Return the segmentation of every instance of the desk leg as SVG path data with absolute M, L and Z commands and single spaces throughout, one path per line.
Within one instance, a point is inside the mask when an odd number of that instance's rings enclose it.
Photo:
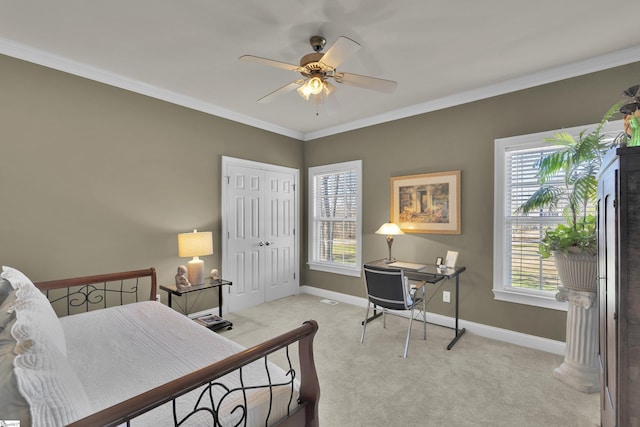
M 219 316 L 222 318 L 223 290 L 222 291 L 223 286 L 221 284 L 219 287 L 218 285 L 219 303 Z M 227 328 L 227 330 L 231 330 L 233 326 L 233 323 L 229 321 L 225 321 L 220 324 L 220 326 L 215 330 L 225 328 Z
M 449 344 L 447 347 L 447 350 L 450 350 L 462 336 L 465 332 L 464 328 L 460 329 L 458 324 L 459 320 L 459 275 L 456 275 L 456 283 L 455 287 L 456 291 L 455 300 L 455 336 L 453 340 Z
M 171 292 L 167 292 L 168 296 L 168 307 L 172 308 L 172 294 Z

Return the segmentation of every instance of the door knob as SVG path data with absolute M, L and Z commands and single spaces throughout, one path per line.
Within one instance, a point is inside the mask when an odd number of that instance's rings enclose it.
M 265 242 L 260 241 L 258 244 L 258 246 L 264 246 L 265 244 Z
M 274 242 L 269 242 L 268 240 L 265 244 L 268 246 L 274 244 Z

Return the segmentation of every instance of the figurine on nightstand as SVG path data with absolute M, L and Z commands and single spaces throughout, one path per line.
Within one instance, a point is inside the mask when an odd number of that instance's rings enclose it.
M 213 280 L 218 280 L 219 278 L 219 271 L 216 269 L 212 269 L 210 274 L 211 274 L 210 278 Z
M 187 272 L 187 268 L 182 265 L 178 267 L 176 276 L 175 277 L 176 287 L 181 288 L 192 286 L 191 285 L 186 276 Z

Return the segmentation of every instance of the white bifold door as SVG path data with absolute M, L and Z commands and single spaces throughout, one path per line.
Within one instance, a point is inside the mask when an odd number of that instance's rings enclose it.
M 296 193 L 299 171 L 295 169 L 227 157 L 222 158 L 222 197 L 223 203 L 222 216 L 223 262 L 222 277 L 233 282 L 232 286 L 226 288 L 224 306 L 225 311 L 234 311 L 298 293 L 298 262 L 299 258 L 296 231 L 298 219 L 298 198 Z

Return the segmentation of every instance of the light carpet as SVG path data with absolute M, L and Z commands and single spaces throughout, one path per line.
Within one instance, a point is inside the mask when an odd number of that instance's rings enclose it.
M 319 410 L 320 425 L 324 427 L 373 426 L 545 426 L 582 427 L 599 425 L 599 395 L 578 392 L 553 377 L 551 372 L 564 361 L 561 356 L 489 339 L 467 332 L 449 352 L 446 347 L 454 335 L 454 330 L 427 324 L 427 341 L 422 340 L 422 325 L 415 320 L 407 359 L 402 358 L 408 319 L 395 316 L 387 316 L 387 328 L 383 330 L 382 319 L 377 319 L 368 325 L 364 344 L 360 344 L 361 322 L 365 313 L 364 308 L 342 303 L 333 305 L 321 302 L 323 298 L 301 294 L 231 313 L 225 317 L 235 323 L 232 330 L 221 332 L 225 336 L 247 347 L 299 326 L 304 320 L 315 319 L 320 326 L 314 342 L 314 352 L 321 390 Z

